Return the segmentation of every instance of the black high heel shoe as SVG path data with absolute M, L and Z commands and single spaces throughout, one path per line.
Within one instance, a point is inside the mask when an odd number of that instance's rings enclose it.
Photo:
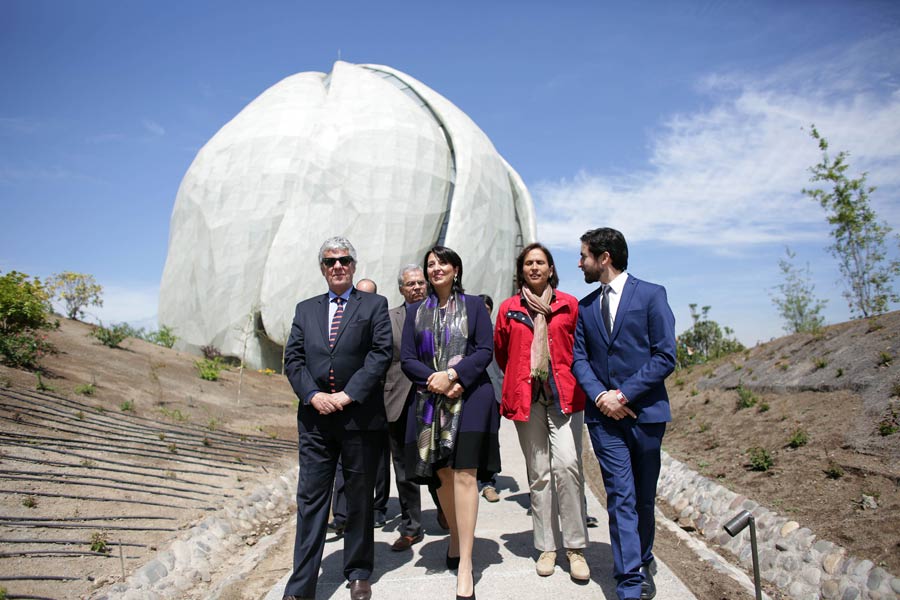
M 446 565 L 448 570 L 457 570 L 459 566 L 460 560 L 460 556 L 452 557 L 449 554 L 449 549 L 446 558 Z

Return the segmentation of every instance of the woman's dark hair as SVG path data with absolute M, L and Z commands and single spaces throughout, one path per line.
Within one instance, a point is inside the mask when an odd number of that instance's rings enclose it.
M 428 256 L 433 253 L 441 262 L 445 262 L 458 269 L 457 276 L 452 285 L 451 291 L 457 293 L 465 293 L 462 282 L 463 278 L 463 268 L 462 261 L 458 254 L 450 248 L 440 245 L 436 245 L 425 253 L 423 261 L 423 271 L 426 275 L 426 279 L 428 286 L 428 290 L 429 294 L 433 293 L 432 285 L 428 276 L 428 270 L 427 266 L 428 260 Z
M 612 265 L 617 271 L 626 271 L 628 262 L 628 250 L 626 241 L 622 233 L 617 230 L 610 228 L 600 228 L 587 231 L 580 239 L 583 243 L 587 244 L 589 250 L 594 257 L 599 258 L 605 251 L 610 254 Z
M 548 264 L 552 269 L 552 273 L 549 279 L 549 285 L 554 289 L 558 288 L 559 280 L 552 255 L 548 248 L 542 244 L 536 242 L 529 245 L 522 249 L 516 260 L 516 284 L 519 289 L 526 285 L 524 273 L 524 263 L 526 255 L 533 250 L 537 249 L 542 251 L 545 255 Z

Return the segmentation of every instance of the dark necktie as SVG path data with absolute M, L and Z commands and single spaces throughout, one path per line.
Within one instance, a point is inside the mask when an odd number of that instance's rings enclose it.
M 608 285 L 603 285 L 601 292 L 601 316 L 605 327 L 608 334 L 611 335 L 612 329 L 612 325 L 610 309 L 609 294 L 612 288 Z
M 338 330 L 339 330 L 343 314 L 344 299 L 340 297 L 337 297 L 332 300 L 336 305 L 335 313 L 332 319 L 329 334 L 329 344 L 331 348 L 333 348 L 336 340 Z M 331 367 L 329 373 L 329 380 L 330 390 L 332 393 L 336 392 L 335 378 L 333 368 Z

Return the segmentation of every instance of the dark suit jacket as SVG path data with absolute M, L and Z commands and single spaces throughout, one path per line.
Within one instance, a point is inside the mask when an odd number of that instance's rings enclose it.
M 285 372 L 300 402 L 297 418 L 309 429 L 335 427 L 351 430 L 378 430 L 386 427 L 383 393 L 383 378 L 391 359 L 391 328 L 386 299 L 381 296 L 358 291 L 354 288 L 345 307 L 334 348 L 330 347 L 328 341 L 329 320 L 328 315 L 329 298 L 327 293 L 301 302 L 297 305 L 290 336 L 285 351 Z M 329 415 L 321 415 L 308 402 L 316 391 L 329 392 L 329 371 L 333 366 L 337 391 L 345 391 L 353 401 L 341 411 L 337 411 Z
M 390 310 L 390 316 L 392 331 L 393 352 L 390 366 L 385 377 L 384 394 L 384 402 L 388 422 L 394 422 L 399 419 L 413 384 L 402 372 L 400 362 L 400 356 L 403 326 L 406 319 L 406 305 L 404 304 Z
M 636 413 L 638 423 L 666 422 L 671 420 L 669 402 L 664 383 L 665 378 L 674 370 L 676 349 L 674 328 L 675 322 L 664 287 L 637 279 L 629 274 L 618 306 L 612 335 L 608 334 L 601 318 L 601 298 L 599 288 L 580 301 L 575 336 L 572 372 L 588 396 L 585 412 L 585 422 L 595 422 L 609 418 L 601 414 L 594 403 L 598 395 L 606 390 L 619 389 L 627 397 L 629 408 Z

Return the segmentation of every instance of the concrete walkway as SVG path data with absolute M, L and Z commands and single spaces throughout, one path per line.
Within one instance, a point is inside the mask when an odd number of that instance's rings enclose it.
M 616 599 L 606 510 L 588 489 L 588 513 L 599 518 L 599 527 L 588 529 L 590 541 L 585 553 L 592 572 L 592 580 L 586 584 L 577 584 L 570 579 L 564 552 L 558 555 L 556 571 L 551 577 L 538 577 L 533 566 L 538 554 L 533 547 L 531 517 L 527 515 L 528 493 L 524 459 L 520 450 L 514 424 L 501 418 L 500 440 L 503 470 L 497 479 L 501 500 L 495 504 L 480 500 L 474 552 L 477 597 L 483 600 L 564 598 L 569 599 Z M 388 514 L 392 517 L 384 528 L 375 532 L 375 572 L 372 579 L 373 599 L 418 599 L 439 600 L 455 598 L 455 574 L 446 570 L 444 563 L 447 547 L 447 535 L 436 525 L 436 512 L 430 496 L 423 487 L 422 497 L 424 540 L 405 553 L 392 552 L 389 545 L 398 537 L 399 505 L 393 488 Z M 342 540 L 329 537 L 326 544 L 316 598 L 345 600 L 350 597 L 343 576 Z M 658 599 L 665 600 L 696 600 L 695 595 L 658 559 L 659 570 L 656 579 Z M 266 596 L 264 600 L 281 600 L 291 565 L 286 565 L 286 573 Z

